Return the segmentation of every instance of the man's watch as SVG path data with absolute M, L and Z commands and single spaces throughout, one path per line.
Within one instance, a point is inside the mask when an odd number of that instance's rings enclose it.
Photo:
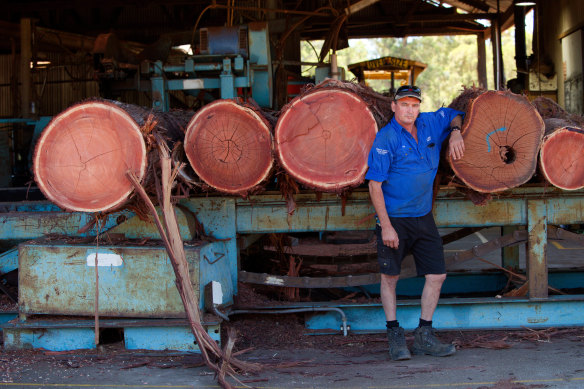
M 454 126 L 450 128 L 450 130 L 451 132 L 456 131 L 461 131 L 461 128 L 458 126 Z

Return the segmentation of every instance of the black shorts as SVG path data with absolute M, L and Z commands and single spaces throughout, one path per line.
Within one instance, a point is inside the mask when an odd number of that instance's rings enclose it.
M 420 276 L 428 274 L 446 274 L 442 241 L 435 223 L 432 213 L 431 212 L 424 216 L 418 217 L 390 218 L 391 224 L 398 234 L 399 242 L 398 249 L 393 249 L 388 246 L 384 245 L 381 236 L 381 228 L 378 224 L 376 228 L 378 259 L 381 273 L 389 275 L 399 275 L 401 271 L 401 264 L 405 256 L 411 253 L 414 257 L 417 273 Z

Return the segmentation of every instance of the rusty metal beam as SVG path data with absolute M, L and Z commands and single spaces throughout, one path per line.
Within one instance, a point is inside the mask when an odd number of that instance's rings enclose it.
M 528 224 L 528 239 L 527 262 L 527 267 L 529 287 L 529 295 L 530 299 L 546 299 L 548 296 L 548 274 L 546 253 L 547 245 L 547 205 L 545 200 L 530 200 L 527 202 Z

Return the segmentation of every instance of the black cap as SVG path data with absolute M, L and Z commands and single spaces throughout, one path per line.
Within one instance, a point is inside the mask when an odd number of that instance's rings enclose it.
M 422 101 L 421 94 L 421 90 L 417 86 L 409 85 L 405 85 L 400 87 L 396 91 L 394 99 L 396 100 L 396 101 L 402 98 L 407 97 L 412 97 L 416 98 L 421 101 Z

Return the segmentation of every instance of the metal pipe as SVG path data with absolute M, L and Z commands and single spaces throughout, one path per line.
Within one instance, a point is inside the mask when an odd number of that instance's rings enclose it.
M 514 11 L 515 33 L 515 54 L 517 73 L 517 79 L 521 86 L 522 91 L 527 90 L 528 71 L 526 51 L 525 30 L 525 7 L 515 5 Z
M 27 119 L 30 115 L 30 110 L 32 86 L 32 79 L 30 67 L 30 63 L 32 56 L 32 22 L 30 18 L 22 18 L 20 22 L 20 38 L 21 48 L 20 68 L 21 84 L 21 116 Z
M 257 313 L 260 314 L 281 314 L 292 313 L 307 312 L 330 311 L 336 311 L 341 315 L 342 323 L 343 336 L 347 336 L 348 327 L 347 324 L 347 319 L 345 314 L 340 308 L 336 307 L 312 307 L 308 308 L 300 308 L 278 309 L 251 309 L 237 310 L 231 311 L 226 315 L 229 316 L 239 314 Z
M 225 314 L 218 310 L 217 306 L 216 304 L 212 304 L 212 310 L 214 314 L 215 314 L 221 318 L 226 321 L 229 321 L 229 319 L 228 315 Z

